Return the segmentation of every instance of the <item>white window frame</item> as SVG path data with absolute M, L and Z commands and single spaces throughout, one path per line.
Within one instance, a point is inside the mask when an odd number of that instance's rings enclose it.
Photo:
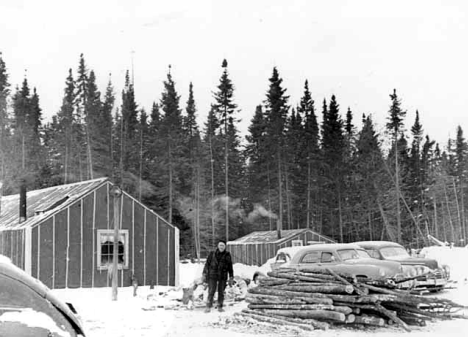
M 97 262 L 96 266 L 98 270 L 109 270 L 108 264 L 101 264 L 101 254 L 102 242 L 101 237 L 110 237 L 113 242 L 114 230 L 112 229 L 98 229 L 97 232 L 97 238 L 96 242 L 97 246 Z M 118 269 L 120 270 L 129 268 L 129 229 L 124 229 L 119 231 L 119 237 L 123 237 L 124 251 L 124 264 L 118 263 Z

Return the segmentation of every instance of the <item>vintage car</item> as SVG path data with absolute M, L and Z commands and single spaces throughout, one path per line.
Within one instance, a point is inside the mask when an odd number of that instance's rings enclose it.
M 0 255 L 0 336 L 9 336 L 13 337 L 17 336 L 26 337 L 26 336 L 45 337 L 71 336 L 72 337 L 85 336 L 84 330 L 75 310 L 71 304 L 65 303 L 55 297 L 45 285 L 11 263 L 8 258 Z
M 396 261 L 402 264 L 404 268 L 413 267 L 413 271 L 415 270 L 423 276 L 417 278 L 411 282 L 413 288 L 426 288 L 430 291 L 434 291 L 441 290 L 448 282 L 450 275 L 449 268 L 446 266 L 439 266 L 438 262 L 433 259 L 414 257 L 409 254 L 404 247 L 397 243 L 386 241 L 363 241 L 354 243 L 367 251 L 371 257 L 381 260 L 392 261 Z
M 319 244 L 310 246 L 296 247 L 289 247 L 278 250 L 275 260 L 271 265 L 272 271 L 281 268 L 293 268 L 297 269 L 310 267 L 316 269 L 324 269 L 329 268 L 334 271 L 352 276 L 362 280 L 375 280 L 400 279 L 404 277 L 402 265 L 394 261 L 383 261 L 372 258 L 365 250 L 354 244 Z

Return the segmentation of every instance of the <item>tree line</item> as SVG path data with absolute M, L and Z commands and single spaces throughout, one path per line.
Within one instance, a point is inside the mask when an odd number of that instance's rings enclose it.
M 103 177 L 108 177 L 136 198 L 163 216 L 181 230 L 181 254 L 203 255 L 221 238 L 233 240 L 252 231 L 309 228 L 341 242 L 387 239 L 415 247 L 427 244 L 427 233 L 446 241 L 464 245 L 467 239 L 466 208 L 468 144 L 464 137 L 462 127 L 458 126 L 455 139 L 450 139 L 443 148 L 425 134 L 418 110 L 410 131 L 404 128 L 406 111 L 395 89 L 390 93 L 385 132 L 378 133 L 371 115 L 355 115 L 350 108 L 342 110 L 335 95 L 316 103 L 306 80 L 300 102 L 291 102 L 277 67 L 273 68 L 264 100 L 254 110 L 245 140 L 238 129 L 240 111 L 235 101 L 235 86 L 230 78 L 226 59 L 221 65 L 219 82 L 213 93 L 213 101 L 202 126 L 197 123 L 197 107 L 192 82 L 188 89 L 188 100 L 182 103 L 169 67 L 161 95 L 148 110 L 138 105 L 131 75 L 126 71 L 120 106 L 116 106 L 116 94 L 110 78 L 104 93 L 96 85 L 96 75 L 81 54 L 76 70 L 70 69 L 65 78 L 61 107 L 48 122 L 44 122 L 39 93 L 25 78 L 20 86 L 11 88 L 7 66 L 0 53 L 0 195 L 17 194 L 19 181 L 26 181 L 29 190 Z

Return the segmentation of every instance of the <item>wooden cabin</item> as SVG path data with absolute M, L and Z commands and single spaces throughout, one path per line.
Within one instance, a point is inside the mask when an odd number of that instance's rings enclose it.
M 21 202 L 20 194 L 1 197 L 0 222 L 0 253 L 10 258 L 13 263 L 41 281 L 50 288 L 89 288 L 110 286 L 111 281 L 108 276 L 113 260 L 114 222 L 114 197 L 112 193 L 113 184 L 106 178 L 92 180 L 31 191 L 27 191 Z M 119 286 L 130 286 L 132 275 L 136 278 L 139 285 L 178 285 L 179 245 L 179 230 L 153 211 L 124 191 L 117 201 L 115 210 L 120 212 L 118 247 Z M 24 215 L 20 217 L 21 204 L 23 203 Z

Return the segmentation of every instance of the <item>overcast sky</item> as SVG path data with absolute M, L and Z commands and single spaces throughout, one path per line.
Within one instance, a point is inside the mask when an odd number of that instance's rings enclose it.
M 390 101 L 389 94 L 396 88 L 407 114 L 407 128 L 413 124 L 417 108 L 425 132 L 444 146 L 449 136 L 454 138 L 457 125 L 462 126 L 468 139 L 468 46 L 468 1 L 382 1 L 247 0 L 125 1 L 82 0 L 72 1 L 0 0 L 0 47 L 10 75 L 10 81 L 13 86 L 21 84 L 26 68 L 29 85 L 37 87 L 46 120 L 60 109 L 65 80 L 70 67 L 76 72 L 80 53 L 84 53 L 88 67 L 96 72 L 100 89 L 104 92 L 110 73 L 119 101 L 126 69 L 131 69 L 133 51 L 136 98 L 139 105 L 149 111 L 153 101 L 159 101 L 169 64 L 181 99 L 181 107 L 185 108 L 189 83 L 193 82 L 200 124 L 204 122 L 222 71 L 221 64 L 224 58 L 228 59 L 230 76 L 235 86 L 235 101 L 240 109 L 241 131 L 245 134 L 256 106 L 264 100 L 273 66 L 278 68 L 292 105 L 297 104 L 303 92 L 304 82 L 307 78 L 320 118 L 323 99 L 335 94 L 343 116 L 349 105 L 360 129 L 361 114 L 372 114 L 379 131 L 383 131 Z

